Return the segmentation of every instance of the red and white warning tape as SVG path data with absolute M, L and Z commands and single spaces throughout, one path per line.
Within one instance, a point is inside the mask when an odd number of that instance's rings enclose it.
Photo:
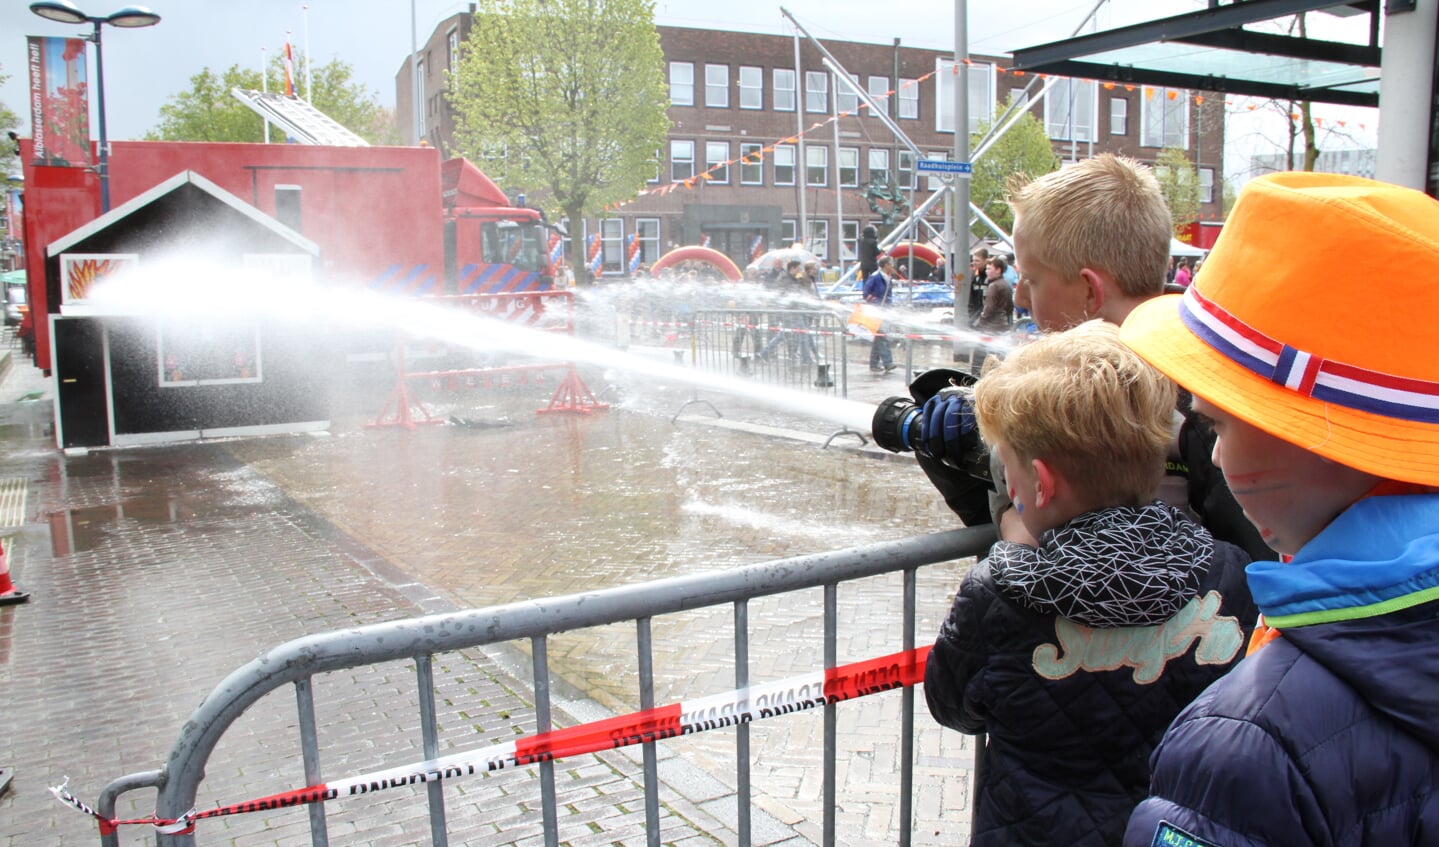
M 713 730 L 800 711 L 920 683 L 930 648 L 926 646 L 817 672 L 533 735 L 496 745 L 287 791 L 199 812 L 192 810 L 179 818 L 108 819 L 72 795 L 63 785 L 49 789 L 58 800 L 98 820 L 102 836 L 124 825 L 147 824 L 164 834 L 191 833 L 198 820 L 302 805 L 373 793 L 387 789 L 440 781 Z

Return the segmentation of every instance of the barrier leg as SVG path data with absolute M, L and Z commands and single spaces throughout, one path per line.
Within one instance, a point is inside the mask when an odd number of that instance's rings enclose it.
M 544 409 L 537 410 L 537 414 L 545 414 L 565 412 L 581 414 L 588 414 L 609 409 L 607 404 L 599 402 L 581 379 L 575 369 L 571 367 L 552 397 L 549 406 Z
M 13 539 L 13 535 L 0 536 L 0 606 L 20 604 L 28 601 L 30 594 L 19 590 L 10 579 L 9 552 Z

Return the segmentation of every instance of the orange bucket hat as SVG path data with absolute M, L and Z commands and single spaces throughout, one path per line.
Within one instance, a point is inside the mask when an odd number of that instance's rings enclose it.
M 1439 350 L 1433 322 L 1439 311 L 1439 201 L 1414 190 L 1355 177 L 1286 171 L 1247 183 L 1199 276 L 1184 294 L 1156 298 L 1137 307 L 1123 324 L 1121 338 L 1151 364 L 1206 401 L 1275 436 L 1333 461 L 1386 478 L 1439 486 Z

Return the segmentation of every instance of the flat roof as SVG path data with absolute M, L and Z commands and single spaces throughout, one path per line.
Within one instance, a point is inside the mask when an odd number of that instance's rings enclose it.
M 1105 81 L 1347 105 L 1377 106 L 1379 102 L 1379 0 L 1351 3 L 1332 0 L 1248 0 L 1014 51 L 1014 70 Z M 1344 16 L 1368 14 L 1368 43 L 1357 44 L 1245 29 L 1245 25 L 1258 24 L 1314 10 Z

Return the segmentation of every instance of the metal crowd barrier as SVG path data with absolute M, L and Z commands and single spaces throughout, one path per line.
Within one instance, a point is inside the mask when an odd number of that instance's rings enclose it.
M 781 308 L 727 308 L 699 310 L 694 314 L 693 335 L 694 365 L 699 368 L 750 378 L 763 383 L 848 397 L 848 363 L 845 326 L 833 312 L 825 309 Z
M 917 569 L 982 554 L 993 541 L 993 527 L 982 526 L 577 594 L 401 620 L 304 637 L 275 647 L 232 673 L 207 696 L 184 725 L 162 769 L 129 774 L 112 781 L 101 794 L 95 812 L 113 820 L 119 796 L 138 789 L 157 788 L 156 814 L 162 819 L 177 819 L 193 808 L 208 766 L 217 744 L 249 708 L 284 685 L 295 687 L 300 754 L 307 786 L 327 782 L 320 758 L 316 709 L 318 689 L 360 688 L 356 674 L 334 674 L 390 661 L 413 660 L 418 695 L 420 745 L 426 760 L 436 759 L 440 751 L 475 745 L 474 732 L 468 724 L 442 738 L 436 719 L 436 665 L 446 670 L 446 653 L 527 639 L 530 643 L 536 732 L 551 731 L 551 688 L 561 682 L 552 677 L 547 656 L 548 636 L 621 622 L 635 624 L 641 709 L 655 707 L 651 625 L 656 617 L 728 605 L 734 617 L 734 685 L 739 691 L 751 686 L 749 601 L 822 587 L 824 668 L 837 667 L 840 585 L 896 572 L 902 574 L 903 650 L 915 648 Z M 898 727 L 900 844 L 909 844 L 913 820 L 915 690 L 905 686 Z M 836 844 L 836 799 L 837 703 L 830 701 L 823 709 L 823 844 Z M 738 844 L 751 844 L 750 724 L 715 730 L 734 734 Z M 655 741 L 643 743 L 644 818 L 647 844 L 661 844 L 659 781 Z M 546 845 L 560 844 L 554 759 L 539 762 L 543 834 Z M 424 783 L 432 844 L 449 844 L 443 781 Z M 311 845 L 329 845 L 326 805 L 308 805 Z M 192 845 L 210 822 L 202 819 L 191 833 L 157 835 L 161 845 Z M 346 799 L 345 804 L 374 802 L 381 823 L 394 796 L 382 792 Z M 571 838 L 594 838 L 593 821 L 583 816 L 578 816 Z M 102 832 L 101 845 L 119 847 L 118 830 Z M 375 708 L 362 690 L 354 713 Z M 286 841 L 298 835 L 292 819 L 286 826 Z M 781 616 L 803 614 L 785 605 Z M 288 803 L 257 806 L 272 811 Z

